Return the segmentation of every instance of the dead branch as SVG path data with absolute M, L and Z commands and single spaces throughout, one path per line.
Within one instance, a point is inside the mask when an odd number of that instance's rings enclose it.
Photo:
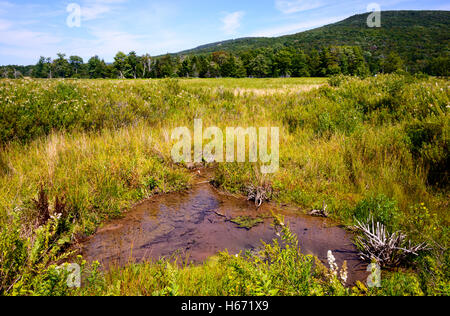
M 257 187 L 251 185 L 246 188 L 247 195 L 249 201 L 255 201 L 255 205 L 258 209 L 264 202 L 268 202 L 272 199 L 273 191 L 272 187 L 268 184 L 265 184 L 265 185 Z
M 362 249 L 360 255 L 361 259 L 370 262 L 374 259 L 382 266 L 396 267 L 406 260 L 409 255 L 413 255 L 418 256 L 418 253 L 428 249 L 426 242 L 418 245 L 413 245 L 410 241 L 406 242 L 407 236 L 400 232 L 389 233 L 384 225 L 378 222 L 375 223 L 372 217 L 366 225 L 358 221 L 356 228 L 364 234 L 356 238 L 357 245 Z
M 326 217 L 326 219 L 329 215 L 329 213 L 327 211 L 327 205 L 324 201 L 323 206 L 324 207 L 320 210 L 314 210 L 309 213 L 309 215 L 313 216 L 322 217 Z

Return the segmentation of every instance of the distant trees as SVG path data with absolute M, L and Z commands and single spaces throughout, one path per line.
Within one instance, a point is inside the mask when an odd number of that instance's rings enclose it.
M 129 76 L 135 79 L 137 78 L 138 74 L 138 70 L 140 67 L 139 58 L 136 53 L 136 52 L 133 51 L 129 53 L 126 59 L 127 65 L 129 68 Z
M 57 77 L 62 78 L 71 77 L 72 73 L 71 72 L 71 68 L 69 62 L 65 57 L 67 55 L 59 53 L 58 54 L 58 58 L 53 61 L 54 76 Z
M 146 54 L 141 57 L 140 56 L 140 61 L 142 74 L 141 78 L 148 78 L 148 75 L 149 77 L 152 70 L 153 61 L 152 57 L 148 54 Z
M 84 64 L 83 60 L 81 57 L 77 56 L 70 56 L 69 59 L 69 63 L 71 71 L 72 77 L 81 77 L 83 76 Z
M 113 66 L 114 68 L 117 72 L 119 78 L 122 79 L 126 78 L 127 75 L 130 70 L 130 67 L 127 62 L 127 55 L 126 55 L 122 52 L 118 52 L 115 57 L 114 60 Z
M 20 79 L 24 77 L 24 74 L 28 76 L 31 72 L 31 70 L 29 66 L 4 66 L 0 67 L 0 78 Z
M 340 67 L 339 63 L 338 54 L 336 50 L 331 48 L 326 48 L 321 51 L 320 59 L 321 61 L 320 72 L 323 77 L 336 75 L 342 73 L 341 67 Z
M 218 65 L 219 70 L 217 71 L 219 72 L 221 77 L 227 77 L 242 78 L 247 76 L 247 71 L 243 64 L 242 60 L 240 58 L 228 53 L 224 56 L 224 60 L 219 64 Z
M 166 54 L 166 55 L 156 60 L 155 67 L 155 71 L 153 75 L 153 77 L 158 78 L 176 77 L 176 69 L 175 60 L 170 54 Z
M 400 56 L 396 53 L 395 52 L 391 52 L 381 63 L 381 67 L 383 72 L 386 73 L 391 73 L 404 70 L 404 62 Z
M 262 54 L 258 54 L 250 63 L 248 69 L 248 74 L 254 77 L 268 77 L 271 71 L 272 65 L 271 61 Z
M 148 54 L 140 56 L 134 51 L 127 54 L 121 52 L 117 53 L 112 64 L 108 64 L 97 56 L 90 58 L 86 64 L 80 56 L 71 56 L 67 59 L 65 54 L 58 54 L 56 59 L 41 57 L 38 62 L 33 68 L 32 75 L 37 78 L 115 78 L 125 79 L 180 77 L 198 77 L 202 78 L 231 77 L 239 78 L 246 77 L 255 77 L 259 78 L 270 77 L 326 77 L 340 74 L 363 77 L 380 72 L 389 73 L 408 70 L 412 72 L 422 71 L 437 76 L 449 76 L 450 58 L 445 54 L 434 58 L 424 63 L 418 63 L 414 69 L 408 69 L 402 57 L 394 51 L 385 56 L 376 53 L 376 49 L 372 52 L 364 52 L 359 46 L 331 46 L 306 52 L 300 49 L 279 45 L 273 48 L 251 49 L 237 53 L 219 51 L 209 54 L 180 56 L 168 54 L 157 57 L 152 57 Z M 0 73 L 3 77 L 20 77 L 21 73 L 9 68 Z
M 53 64 L 51 58 L 48 58 L 41 56 L 38 62 L 34 68 L 32 73 L 33 77 L 40 78 L 52 78 L 53 76 Z
M 292 76 L 297 77 L 310 77 L 310 70 L 308 64 L 308 60 L 307 56 L 303 51 L 299 51 L 298 53 L 293 55 L 292 60 Z
M 182 58 L 181 63 L 178 70 L 177 75 L 180 77 L 193 77 L 192 73 L 193 71 L 192 66 L 192 62 L 190 58 Z
M 148 54 L 140 56 L 135 52 L 125 53 L 120 51 L 110 65 L 97 57 L 85 62 L 81 57 L 58 54 L 56 58 L 41 57 L 35 66 L 0 66 L 0 77 L 18 78 L 22 75 L 40 78 L 153 78 L 176 77 L 244 77 L 331 76 L 337 74 L 363 76 L 401 71 L 412 73 L 421 72 L 437 76 L 448 76 L 450 71 L 450 56 L 448 48 L 449 11 L 385 11 L 383 28 L 366 28 L 367 14 L 356 15 L 338 23 L 296 34 L 274 38 L 246 38 L 222 42 L 219 52 L 217 44 L 202 46 L 184 55 L 167 55 L 152 57 Z
M 444 76 L 448 77 L 450 74 L 450 57 L 442 55 L 432 59 L 427 69 L 427 72 L 432 75 L 439 76 Z
M 318 51 L 313 49 L 309 55 L 308 61 L 310 73 L 312 77 L 318 77 L 322 75 L 321 67 L 322 63 L 320 55 Z
M 292 65 L 293 55 L 294 55 L 292 51 L 288 49 L 282 49 L 275 53 L 272 60 L 273 60 L 273 76 L 278 77 L 290 77 L 291 75 Z
M 104 61 L 105 60 L 101 60 L 98 56 L 93 56 L 95 57 L 90 58 L 87 65 L 87 71 L 89 78 L 97 79 L 102 78 L 106 78 L 111 77 L 111 72 L 110 72 L 108 67 Z

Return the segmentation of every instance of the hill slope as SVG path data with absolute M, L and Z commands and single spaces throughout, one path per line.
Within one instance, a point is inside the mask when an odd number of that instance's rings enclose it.
M 373 50 L 383 53 L 395 50 L 407 60 L 414 61 L 449 53 L 450 31 L 450 11 L 383 11 L 382 16 L 382 28 L 369 28 L 366 23 L 369 13 L 356 15 L 337 23 L 295 34 L 273 38 L 244 38 L 214 43 L 197 47 L 197 48 L 181 52 L 176 55 L 192 55 L 208 53 L 218 51 L 239 52 L 247 50 L 268 47 L 286 46 L 300 48 L 306 51 L 327 46 L 341 45 L 360 46 L 364 51 L 369 52 Z

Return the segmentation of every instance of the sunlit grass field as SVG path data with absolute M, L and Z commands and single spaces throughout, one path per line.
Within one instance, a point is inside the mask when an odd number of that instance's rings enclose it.
M 376 78 L 361 79 L 341 77 L 328 80 L 319 78 L 252 79 L 80 80 L 0 80 L 0 266 L 0 293 L 34 295 L 137 295 L 449 295 L 449 192 L 448 188 L 450 95 L 448 80 L 397 75 L 384 75 Z M 184 126 L 193 127 L 193 120 L 201 117 L 205 126 L 280 127 L 280 172 L 262 176 L 252 164 L 219 164 L 214 166 L 215 181 L 221 189 L 242 196 L 246 186 L 267 183 L 274 187 L 276 202 L 292 204 L 305 212 L 320 208 L 326 202 L 332 219 L 348 227 L 371 216 L 393 231 L 402 230 L 413 242 L 426 242 L 431 249 L 397 270 L 383 270 L 383 288 L 369 289 L 362 285 L 353 289 L 345 288 L 325 270 L 313 264 L 314 259 L 289 249 L 273 247 L 267 250 L 281 260 L 272 266 L 255 258 L 233 258 L 224 254 L 200 266 L 180 268 L 165 261 L 131 266 L 101 275 L 95 267 L 84 265 L 87 276 L 84 288 L 73 290 L 65 287 L 64 280 L 52 266 L 62 260 L 74 242 L 91 234 L 107 220 L 119 217 L 136 203 L 155 194 L 184 190 L 192 184 L 192 175 L 185 167 L 173 164 L 170 153 L 173 143 L 170 136 L 173 128 Z M 38 196 L 40 191 L 47 195 L 50 212 L 57 208 L 64 210 L 61 218 L 42 221 L 42 204 Z M 291 237 L 287 242 L 296 245 Z
M 183 86 L 210 88 L 218 88 L 220 87 L 230 89 L 280 89 L 291 88 L 293 89 L 298 88 L 301 90 L 303 86 L 326 84 L 327 82 L 327 78 L 251 78 L 253 79 L 243 78 L 209 79 L 203 79 L 194 78 L 190 79 L 184 79 L 179 83 Z

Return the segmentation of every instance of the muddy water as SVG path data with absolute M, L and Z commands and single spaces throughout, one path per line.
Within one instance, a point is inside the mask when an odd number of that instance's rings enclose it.
M 332 250 L 340 267 L 346 259 L 349 269 L 349 283 L 353 284 L 356 280 L 365 280 L 367 276 L 366 267 L 358 258 L 356 249 L 352 244 L 351 235 L 328 220 L 298 214 L 295 210 L 278 209 L 273 205 L 265 205 L 257 211 L 254 204 L 245 200 L 222 194 L 207 183 L 202 183 L 187 192 L 157 196 L 137 206 L 122 219 L 113 221 L 105 226 L 82 245 L 82 253 L 88 261 L 97 260 L 107 267 L 112 264 L 122 266 L 132 261 L 139 262 L 162 257 L 169 257 L 176 254 L 195 263 L 199 263 L 221 251 L 228 250 L 230 254 L 236 254 L 242 251 L 261 248 L 261 241 L 269 242 L 276 238 L 275 231 L 271 226 L 273 219 L 267 218 L 259 225 L 249 230 L 241 228 L 228 220 L 239 216 L 248 216 L 255 217 L 263 215 L 270 215 L 270 211 L 274 209 L 284 215 L 292 230 L 297 235 L 303 253 L 315 255 L 325 263 L 328 250 Z

